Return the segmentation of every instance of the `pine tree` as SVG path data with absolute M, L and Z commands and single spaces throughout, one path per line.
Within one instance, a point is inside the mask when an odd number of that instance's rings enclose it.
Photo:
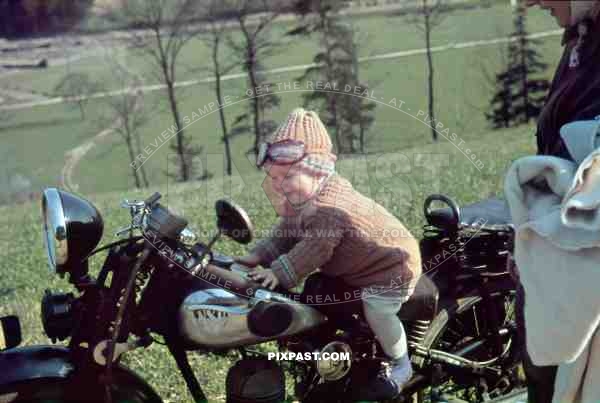
M 538 116 L 542 108 L 546 93 L 549 87 L 548 80 L 535 78 L 545 71 L 547 65 L 541 59 L 540 55 L 534 47 L 539 42 L 529 39 L 526 27 L 525 7 L 520 3 L 515 10 L 514 25 L 514 32 L 508 46 L 508 61 L 506 70 L 496 75 L 496 84 L 497 90 L 490 103 L 491 111 L 485 115 L 495 128 L 509 127 L 527 123 Z
M 360 143 L 360 148 L 364 153 L 365 138 L 367 130 L 374 120 L 372 114 L 376 104 L 353 94 L 346 89 L 359 87 L 363 91 L 369 87 L 360 81 L 358 72 L 357 49 L 353 28 L 341 20 L 339 12 L 348 0 L 304 0 L 297 3 L 301 14 L 312 13 L 310 21 L 293 31 L 292 34 L 316 34 L 319 40 L 320 48 L 313 60 L 314 66 L 307 69 L 299 81 L 324 82 L 324 89 L 313 91 L 303 95 L 304 106 L 319 110 L 320 116 L 334 138 L 337 153 L 357 152 L 356 142 Z
M 345 121 L 346 119 L 351 126 L 353 135 L 352 148 L 353 153 L 357 151 L 355 144 L 358 142 L 359 150 L 362 154 L 366 152 L 366 135 L 368 130 L 375 120 L 374 115 L 374 111 L 377 105 L 376 103 L 362 96 L 348 96 L 346 99 L 347 106 L 343 108 Z M 352 28 L 351 37 L 347 42 L 349 52 L 352 58 L 352 75 L 355 82 L 352 88 L 360 88 L 358 92 L 362 94 L 369 89 L 369 85 L 360 80 L 360 65 L 358 55 L 360 44 L 355 30 Z

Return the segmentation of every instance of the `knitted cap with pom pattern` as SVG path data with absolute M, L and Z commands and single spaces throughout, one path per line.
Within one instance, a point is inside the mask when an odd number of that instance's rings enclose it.
M 267 138 L 267 142 L 272 144 L 290 140 L 298 141 L 304 144 L 304 148 L 307 155 L 304 159 L 294 165 L 311 175 L 322 176 L 332 174 L 335 170 L 335 162 L 337 158 L 332 150 L 332 142 L 326 128 L 320 119 L 317 113 L 313 111 L 308 111 L 302 108 L 295 108 L 288 116 L 286 121 L 278 127 L 276 131 Z
M 332 142 L 327 130 L 316 112 L 312 111 L 308 111 L 302 108 L 295 108 L 288 116 L 286 122 L 280 125 L 276 131 L 266 140 L 270 143 L 275 143 L 286 140 L 294 140 L 304 143 L 306 153 L 314 154 L 332 154 Z

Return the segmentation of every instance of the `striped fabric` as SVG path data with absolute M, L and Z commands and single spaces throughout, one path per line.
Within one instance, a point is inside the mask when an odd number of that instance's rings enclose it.
M 326 155 L 316 154 L 308 154 L 304 159 L 294 165 L 299 167 L 302 171 L 312 176 L 329 176 L 335 172 L 335 160 Z

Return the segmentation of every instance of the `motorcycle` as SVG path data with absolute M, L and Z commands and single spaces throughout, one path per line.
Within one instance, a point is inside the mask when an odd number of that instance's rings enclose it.
M 18 316 L 7 316 L 3 317 L 0 317 L 0 351 L 16 347 L 20 344 L 22 340 L 20 322 Z
M 514 314 L 515 286 L 504 264 L 510 249 L 511 229 L 506 221 L 469 228 L 469 212 L 442 195 L 428 197 L 424 210 L 428 223 L 422 243 L 424 272 L 413 294 L 398 313 L 407 330 L 414 376 L 398 397 L 391 391 L 372 391 L 360 385 L 385 367 L 382 350 L 367 325 L 357 298 L 332 311 L 332 304 L 310 304 L 309 297 L 327 292 L 330 279 L 319 272 L 308 277 L 300 294 L 283 289 L 269 290 L 250 280 L 232 258 L 212 250 L 215 242 L 224 235 L 244 245 L 252 241 L 253 226 L 244 210 L 228 200 L 218 200 L 215 206 L 218 232 L 206 243 L 199 241 L 185 220 L 159 203 L 161 195 L 156 193 L 144 201 L 123 201 L 122 206 L 130 210 L 131 223 L 116 234 L 124 238 L 97 248 L 103 233 L 103 220 L 97 209 L 88 201 L 66 191 L 48 187 L 42 195 L 42 209 L 47 255 L 51 270 L 68 279 L 78 293 L 45 293 L 42 300 L 42 320 L 45 333 L 54 342 L 69 339 L 67 346 L 46 345 L 8 348 L 0 353 L 0 402 L 79 402 L 84 401 L 157 403 L 162 401 L 157 392 L 140 377 L 120 363 L 126 352 L 150 346 L 159 334 L 172 355 L 194 401 L 208 401 L 188 361 L 186 352 L 239 352 L 241 358 L 230 368 L 225 381 L 228 402 L 280 402 L 286 398 L 286 374 L 293 376 L 295 396 L 302 402 L 392 401 L 465 402 L 487 401 L 523 390 L 525 384 L 519 368 L 522 342 L 517 335 Z M 284 360 L 271 360 L 265 351 L 252 350 L 252 346 L 275 341 Z M 105 250 L 107 255 L 96 279 L 88 273 L 89 258 Z M 449 206 L 431 210 L 432 203 L 441 201 Z M 291 360 L 292 353 L 308 359 Z M 346 289 L 344 296 L 357 290 Z M 427 268 L 428 259 L 436 262 Z

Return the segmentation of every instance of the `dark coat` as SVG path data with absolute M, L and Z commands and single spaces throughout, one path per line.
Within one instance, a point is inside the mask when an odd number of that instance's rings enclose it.
M 547 155 L 552 155 L 573 160 L 561 139 L 559 131 L 564 124 L 577 120 L 588 120 L 593 119 L 600 114 L 600 19 L 597 18 L 595 24 L 591 19 L 584 21 L 588 27 L 588 32 L 580 49 L 580 63 L 578 67 L 570 67 L 569 62 L 572 49 L 576 44 L 579 36 L 577 26 L 567 29 L 563 37 L 564 52 L 557 69 L 544 107 L 538 119 L 537 138 L 538 154 Z

